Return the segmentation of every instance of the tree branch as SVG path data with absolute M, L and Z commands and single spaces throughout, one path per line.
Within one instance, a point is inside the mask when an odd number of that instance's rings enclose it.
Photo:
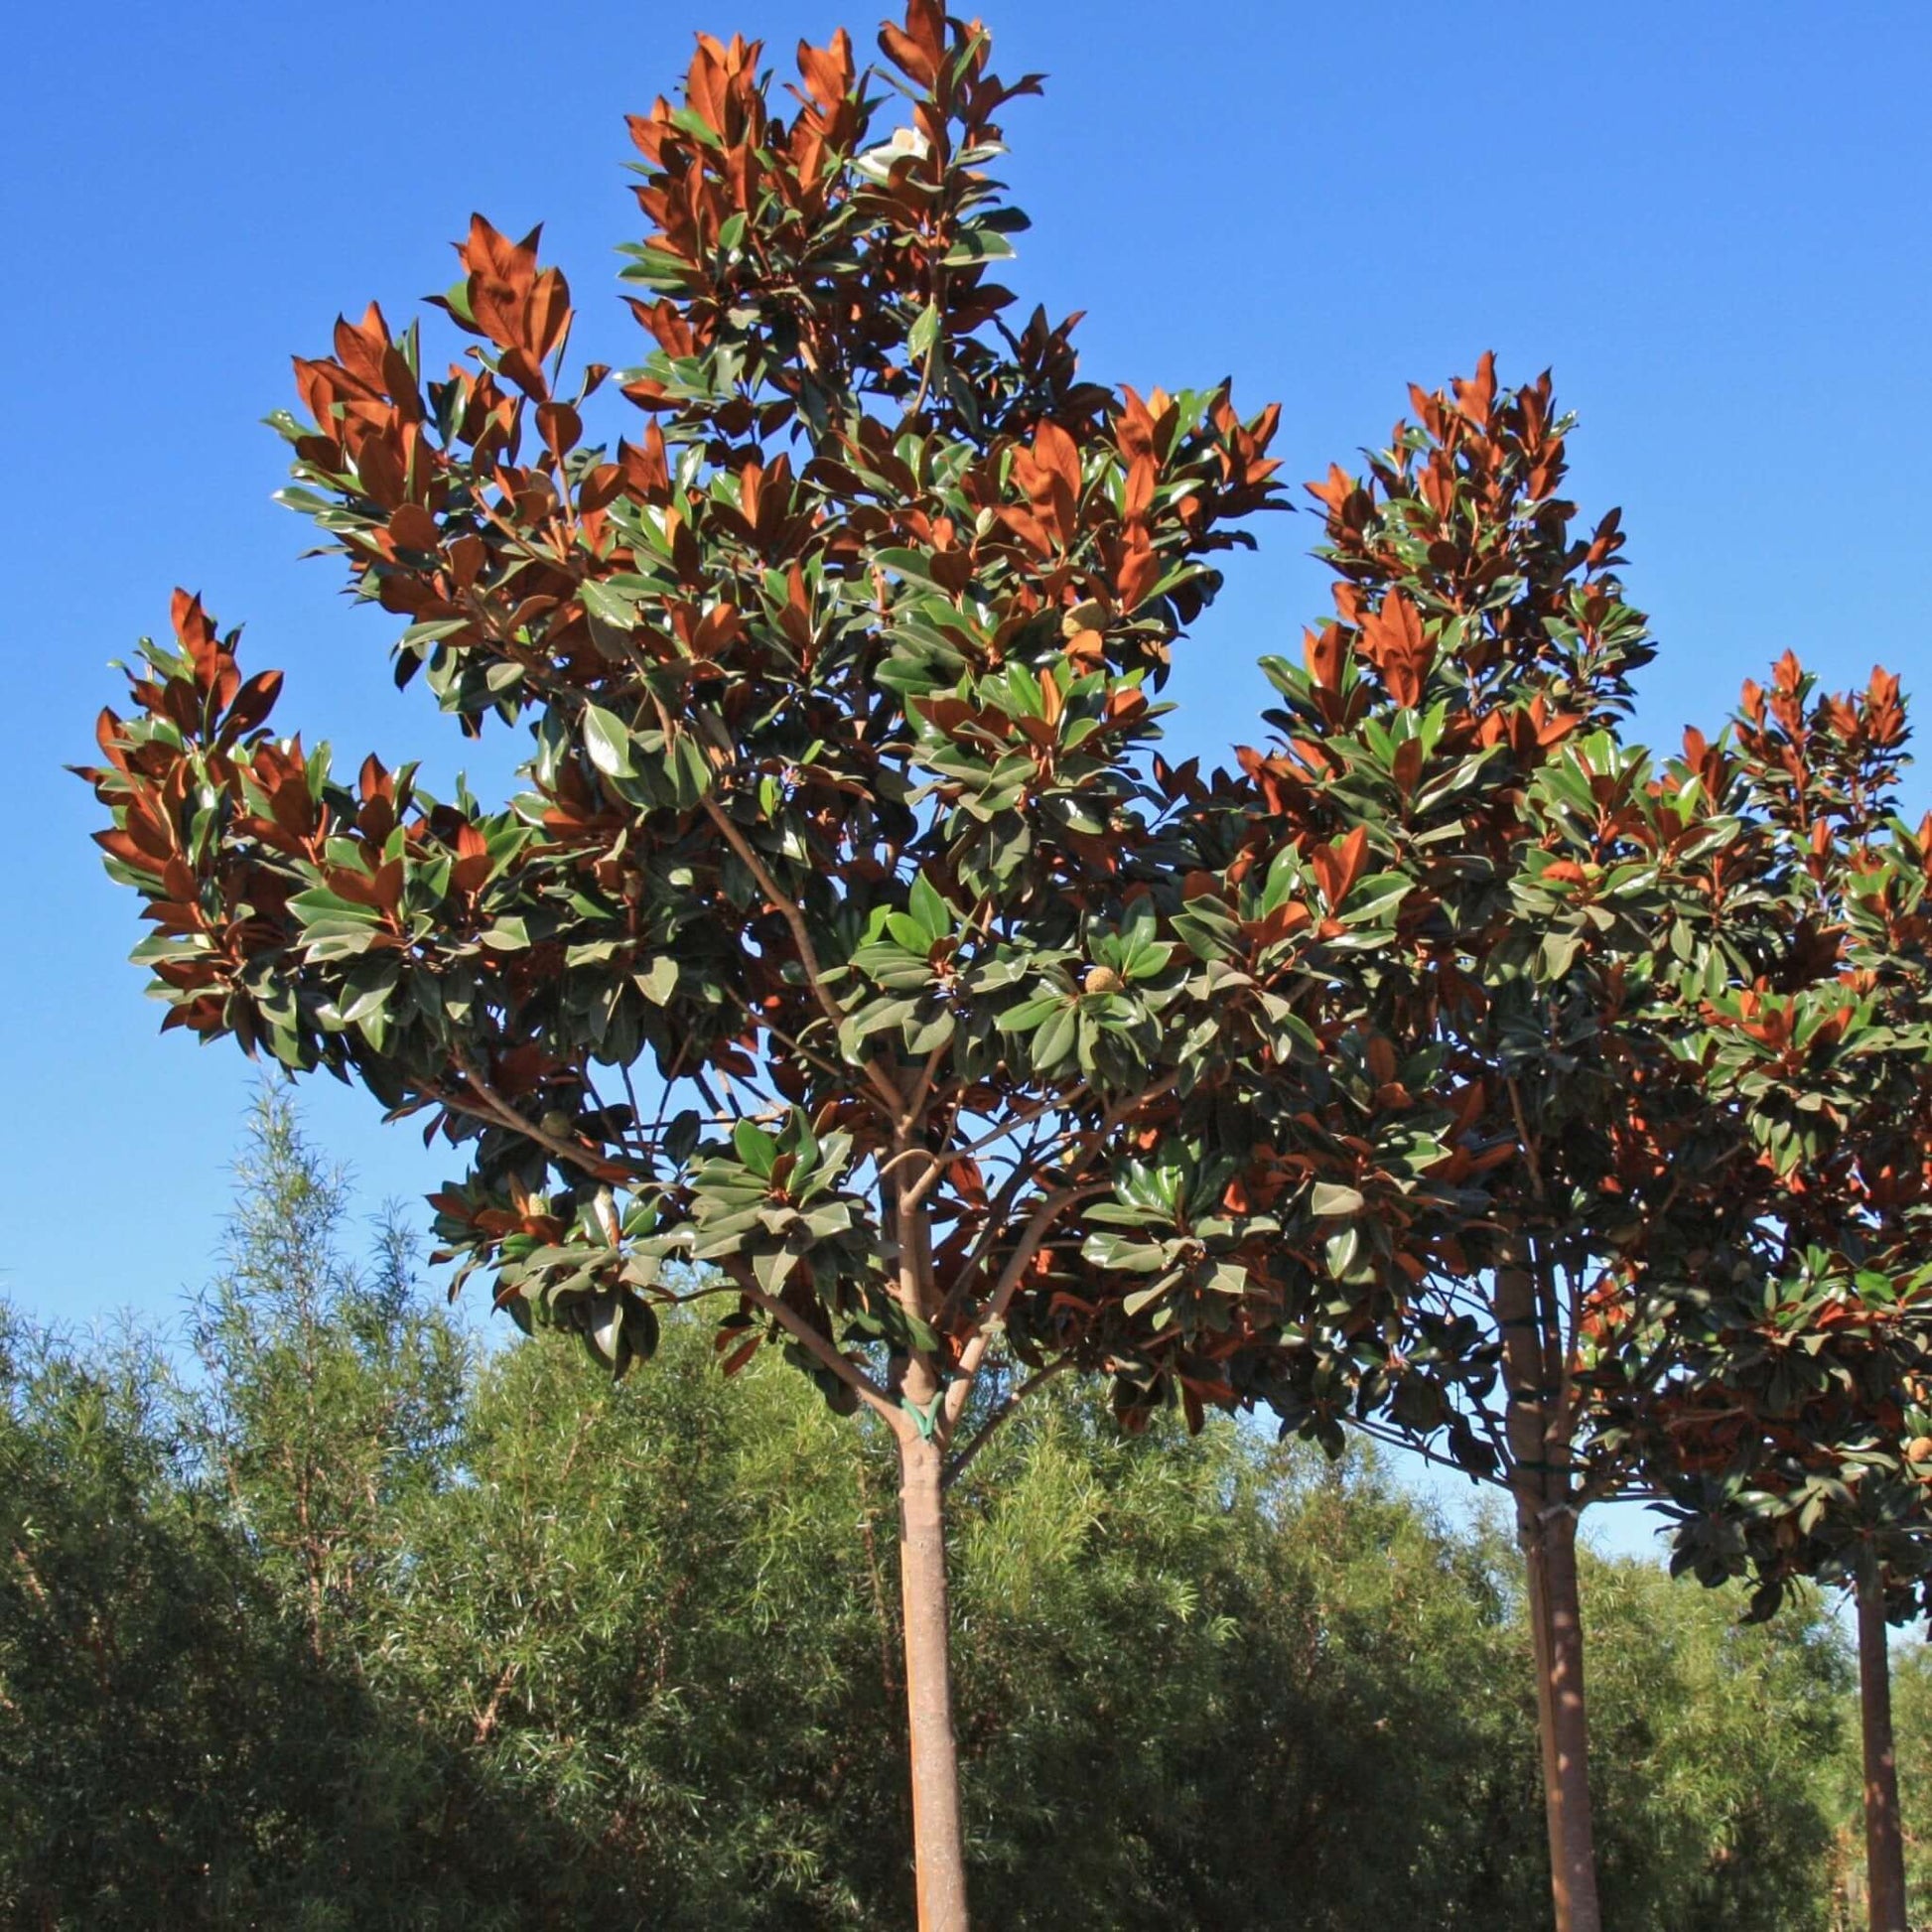
M 887 1421 L 897 1434 L 908 1427 L 904 1416 L 876 1383 L 838 1350 L 834 1343 L 781 1300 L 760 1288 L 744 1262 L 733 1256 L 720 1264 L 744 1298 L 765 1313 Z
M 930 1219 L 919 1198 L 904 1186 L 897 1185 L 889 1191 L 892 1209 L 891 1232 L 897 1248 L 899 1286 L 897 1300 L 908 1312 L 929 1323 L 940 1314 L 933 1276 Z
M 1546 1195 L 1540 1160 L 1540 1144 L 1529 1134 L 1517 1079 L 1511 1075 L 1505 1077 L 1505 1083 L 1519 1139 L 1519 1144 L 1529 1170 L 1534 1195 L 1540 1206 L 1545 1203 Z
M 1035 1374 L 1022 1384 L 995 1410 L 965 1448 L 950 1461 L 941 1478 L 942 1489 L 950 1487 L 996 1432 L 1011 1416 L 1023 1401 L 1046 1381 L 1072 1366 L 1071 1357 L 1062 1356 Z
M 1005 1314 L 1026 1272 L 1061 1211 L 1085 1196 L 1110 1190 L 1111 1183 L 1095 1182 L 1082 1187 L 1060 1190 L 1046 1197 L 1027 1220 L 988 1301 L 986 1311 L 975 1324 L 960 1358 L 955 1378 L 944 1393 L 944 1427 L 947 1440 L 962 1413 L 981 1364 L 994 1335 L 1003 1327 Z
M 459 1047 L 451 1052 L 466 1087 L 480 1105 L 473 1106 L 442 1092 L 435 1096 L 438 1104 L 506 1127 L 600 1180 L 627 1183 L 638 1177 L 629 1165 L 606 1159 L 582 1143 L 575 1143 L 547 1133 L 495 1093 L 476 1072 Z
M 846 1015 L 828 988 L 804 916 L 794 899 L 782 893 L 753 846 L 715 798 L 707 793 L 701 801 L 708 815 L 787 926 L 805 976 L 823 1012 L 835 1029 L 842 1028 Z M 884 1074 L 875 1059 L 864 1061 L 864 1071 L 897 1120 L 904 1098 Z
M 950 1044 L 949 1040 L 931 1048 L 910 1094 L 905 1101 L 901 1121 L 902 1126 L 909 1130 L 917 1124 L 930 1096 L 939 1063 Z
M 1507 1460 L 1501 1464 L 1504 1474 L 1488 1475 L 1469 1469 L 1452 1458 L 1427 1447 L 1384 1425 L 1362 1418 L 1352 1418 L 1348 1425 L 1373 1440 L 1390 1447 L 1412 1452 L 1426 1460 L 1451 1470 L 1474 1482 L 1484 1482 L 1496 1487 L 1508 1489 Z
M 908 1147 L 886 1162 L 879 1171 L 882 1176 L 901 1161 L 916 1158 L 926 1160 L 930 1170 L 913 1184 L 921 1194 L 932 1184 L 934 1174 L 957 1161 L 970 1158 L 1050 1114 L 1071 1105 L 1088 1090 L 1083 1079 L 1065 1093 L 1026 1111 L 1013 1114 L 1000 1126 L 961 1148 L 947 1148 L 937 1152 L 922 1146 Z
M 486 1704 L 475 1720 L 471 1743 L 474 1748 L 486 1743 L 495 1730 L 502 1702 L 514 1683 L 519 1667 L 517 1660 L 512 1660 L 504 1666 L 493 1687 Z
M 1035 1172 L 1033 1162 L 1024 1162 L 1016 1165 L 990 1203 L 972 1250 L 948 1292 L 946 1306 L 948 1312 L 962 1304 L 972 1282 L 984 1266 L 1015 1200 Z

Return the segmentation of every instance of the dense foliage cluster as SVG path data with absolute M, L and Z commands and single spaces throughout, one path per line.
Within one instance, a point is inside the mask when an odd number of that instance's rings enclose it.
M 1274 499 L 1273 410 L 1244 421 L 1225 393 L 1139 396 L 1081 379 L 1064 325 L 1004 323 L 1013 296 L 987 279 L 1023 219 L 985 175 L 1009 88 L 987 71 L 987 38 L 919 3 L 884 39 L 911 123 L 880 139 L 881 96 L 844 40 L 801 50 L 799 111 L 777 119 L 756 46 L 700 41 L 683 106 L 633 120 L 651 231 L 628 268 L 651 352 L 621 383 L 647 424 L 612 452 L 583 444 L 583 405 L 605 371 L 558 390 L 571 313 L 563 277 L 478 219 L 446 309 L 479 345 L 439 381 L 375 311 L 297 370 L 309 421 L 287 420 L 299 482 L 284 497 L 319 520 L 362 596 L 410 619 L 396 658 L 473 732 L 492 716 L 533 725 L 527 790 L 503 810 L 426 797 L 407 767 L 337 778 L 326 750 L 267 735 L 278 678 L 243 673 L 198 600 L 177 599 L 175 646 L 149 646 L 132 719 L 102 718 L 110 864 L 145 897 L 157 933 L 144 949 L 178 1025 L 348 1074 L 476 1153 L 473 1175 L 438 1198 L 449 1244 L 488 1264 L 518 1317 L 584 1328 L 619 1366 L 649 1349 L 670 1261 L 713 1263 L 746 1342 L 776 1333 L 841 1403 L 884 1393 L 850 1350 L 879 1338 L 918 1361 L 921 1407 L 945 1388 L 948 1430 L 996 1336 L 1035 1368 L 1065 1356 L 1115 1375 L 1124 1408 L 1231 1398 L 1227 1360 L 1354 1228 L 1355 1272 L 1386 1274 L 1437 1127 L 1392 1077 L 1324 1078 L 1319 1059 L 1367 1053 L 1326 1002 L 1290 899 L 1359 947 L 1390 921 L 1395 897 L 1349 849 L 1304 840 L 1257 868 L 1240 809 L 1158 757 L 1155 698 L 1177 636 L 1218 585 L 1208 560 Z
M 53 1343 L 11 1317 L 0 1357 L 0 1917 L 49 1929 L 262 1924 L 313 1927 L 902 1926 L 910 1850 L 899 1756 L 889 1443 L 876 1430 L 863 1456 L 797 1378 L 757 1366 L 727 1385 L 693 1322 L 669 1323 L 659 1372 L 590 1399 L 569 1351 L 544 1343 L 483 1355 L 407 1285 L 390 1247 L 358 1274 L 335 1253 L 346 1200 L 276 1104 L 266 1113 L 226 1271 L 195 1317 L 202 1359 L 188 1378 L 147 1348 Z M 1547 1924 L 1520 1604 L 1506 1538 L 1447 1527 L 1359 1461 L 1338 1468 L 1231 1426 L 1123 1440 L 1098 1404 L 1067 1391 L 1014 1422 L 964 1479 L 956 1544 L 960 1705 L 974 1875 L 992 1922 L 1023 1928 L 1433 1925 L 1528 1932 Z M 1736 1605 L 1625 1561 L 1590 1566 L 1604 1860 L 1618 1932 L 1812 1932 L 1831 1923 L 1827 1873 L 1850 1783 L 1835 1761 L 1847 1665 L 1834 1626 L 1793 1605 L 1759 1633 L 1734 1628 Z M 1929 1746 L 1909 1673 L 1902 1730 L 1913 1752 Z
M 1761 1406 L 1795 1421 L 1809 1394 L 1818 1456 L 1887 1412 L 1926 1357 L 1927 1025 L 1925 829 L 1895 819 L 1907 735 L 1897 679 L 1879 671 L 1866 692 L 1824 696 L 1790 656 L 1717 741 L 1689 732 L 1682 757 L 1659 760 L 1623 735 L 1630 675 L 1654 654 L 1641 618 L 1622 600 L 1616 514 L 1577 537 L 1563 487 L 1569 420 L 1554 417 L 1549 381 L 1499 392 L 1487 361 L 1473 380 L 1425 395 L 1360 480 L 1336 470 L 1319 485 L 1338 616 L 1308 635 L 1304 664 L 1270 659 L 1282 747 L 1242 757 L 1273 817 L 1366 845 L 1365 864 L 1406 885 L 1394 937 L 1364 963 L 1366 1010 L 1379 1034 L 1435 1046 L 1479 1206 L 1393 1304 L 1368 1302 L 1343 1327 L 1362 1343 L 1349 1367 L 1293 1380 L 1276 1403 L 1298 1419 L 1323 1390 L 1330 1412 L 1432 1436 L 1474 1474 L 1534 1463 L 1554 1445 L 1571 1505 L 1721 1466 Z M 1512 1362 L 1499 1299 L 1516 1272 L 1533 1279 L 1531 1360 Z M 1513 1407 L 1535 1399 L 1539 1434 L 1512 1439 Z
M 1901 1609 L 1932 1560 L 1924 1526 L 1926 1323 L 1932 1286 L 1932 818 L 1914 827 L 1899 817 L 1898 780 L 1910 735 L 1897 678 L 1877 671 L 1864 691 L 1830 694 L 1788 653 L 1764 687 L 1748 683 L 1733 727 L 1713 745 L 1690 733 L 1686 752 L 1714 792 L 1734 799 L 1739 832 L 1726 857 L 1731 896 L 1766 907 L 1785 940 L 1752 961 L 1749 984 L 1709 1001 L 1699 1062 L 1706 1082 L 1747 1121 L 1756 1158 L 1729 1177 L 1732 1252 L 1707 1273 L 1699 1314 L 1707 1345 L 1679 1398 L 1657 1406 L 1649 1421 L 1672 1439 L 1659 1455 L 1681 1520 L 1680 1560 L 1708 1577 L 1749 1570 L 1767 1610 L 1792 1577 L 1881 1578 Z

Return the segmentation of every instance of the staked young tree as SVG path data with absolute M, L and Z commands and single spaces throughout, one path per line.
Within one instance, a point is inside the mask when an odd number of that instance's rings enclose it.
M 784 112 L 754 44 L 701 37 L 681 97 L 632 120 L 647 230 L 625 269 L 650 352 L 616 384 L 646 420 L 633 442 L 585 440 L 605 364 L 564 382 L 572 310 L 562 273 L 477 217 L 443 309 L 475 341 L 440 379 L 374 308 L 296 371 L 307 418 L 282 417 L 298 480 L 283 497 L 321 525 L 361 598 L 407 620 L 395 660 L 471 732 L 527 723 L 526 788 L 503 808 L 427 796 L 409 763 L 337 777 L 327 749 L 268 732 L 279 674 L 244 672 L 198 598 L 177 596 L 174 645 L 145 644 L 129 719 L 103 714 L 94 782 L 114 821 L 99 838 L 156 928 L 140 951 L 177 1027 L 352 1080 L 468 1157 L 469 1173 L 436 1196 L 441 1240 L 522 1324 L 571 1328 L 617 1374 L 653 1350 L 663 1305 L 715 1301 L 728 1370 L 770 1343 L 895 1443 L 919 1923 L 942 1932 L 965 1925 L 965 1863 L 948 1678 L 943 1487 L 1017 1401 L 1067 1370 L 1111 1376 L 1121 1414 L 1233 1403 L 1284 1327 L 1336 1277 L 1393 1305 L 1452 1198 L 1432 1059 L 1410 1064 L 1361 1033 L 1357 967 L 1393 929 L 1410 880 L 1369 866 L 1367 835 L 1299 836 L 1260 871 L 1252 794 L 1162 761 L 1155 695 L 1244 517 L 1274 505 L 1273 409 L 1243 419 L 1227 393 L 1113 392 L 1080 378 L 1066 323 L 1007 324 L 1012 295 L 989 277 L 1025 221 L 989 178 L 1003 106 L 1037 83 L 994 76 L 985 32 L 918 0 L 880 36 L 888 67 L 860 72 L 847 35 L 801 49 Z M 980 1379 L 997 1370 L 1008 1401 L 974 1406 Z
M 1732 889 L 1771 907 L 1776 944 L 1737 956 L 1733 984 L 1708 1003 L 1704 1037 L 1689 1046 L 1715 1100 L 1739 1114 L 1753 1157 L 1730 1172 L 1732 1258 L 1665 1312 L 1698 1359 L 1681 1387 L 1648 1417 L 1656 1467 L 1678 1526 L 1676 1564 L 1710 1583 L 1752 1575 L 1757 1614 L 1771 1614 L 1793 1578 L 1845 1586 L 1858 1600 L 1864 1746 L 1868 1915 L 1873 1932 L 1909 1926 L 1888 1684 L 1888 1623 L 1916 1614 L 1932 1560 L 1925 1491 L 1932 1435 L 1924 1400 L 1932 1367 L 1932 984 L 1931 818 L 1913 829 L 1899 817 L 1898 777 L 1907 760 L 1908 723 L 1896 676 L 1876 669 L 1863 692 L 1827 693 L 1789 652 L 1764 686 L 1747 682 L 1738 715 L 1714 744 L 1692 732 L 1685 752 L 1745 827 L 1732 852 Z

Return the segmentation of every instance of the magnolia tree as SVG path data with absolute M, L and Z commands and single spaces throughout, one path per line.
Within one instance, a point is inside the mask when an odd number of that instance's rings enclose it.
M 1847 1586 L 1859 1604 L 1870 1926 L 1881 1932 L 1909 1926 L 1889 1710 L 1887 1622 L 1914 1614 L 1932 1559 L 1924 1483 L 1932 1474 L 1926 1379 L 1932 1365 L 1932 818 L 1913 830 L 1898 818 L 1897 784 L 1909 735 L 1896 677 L 1876 670 L 1864 692 L 1828 695 L 1789 653 L 1764 687 L 1747 683 L 1737 719 L 1714 745 L 1690 733 L 1685 759 L 1733 809 L 1741 828 L 1727 859 L 1731 895 L 1771 909 L 1770 942 L 1748 942 L 1763 920 L 1738 925 L 1732 985 L 1706 1002 L 1704 1034 L 1685 1042 L 1715 1103 L 1736 1112 L 1750 1149 L 1725 1177 L 1732 1252 L 1696 1290 L 1645 1311 L 1670 1323 L 1694 1363 L 1679 1389 L 1630 1425 L 1642 1436 L 1678 1526 L 1675 1564 L 1713 1583 L 1740 1573 L 1756 1580 L 1755 1614 L 1769 1616 L 1793 1578 Z
M 664 1303 L 715 1303 L 726 1371 L 772 1345 L 898 1450 L 906 1675 L 920 1925 L 965 1924 L 965 1876 L 948 1687 L 943 1486 L 1016 1400 L 1067 1369 L 1111 1376 L 1122 1415 L 1236 1401 L 1295 1314 L 1336 1292 L 1390 1298 L 1427 1267 L 1454 1182 L 1430 1065 L 1361 1031 L 1360 964 L 1393 934 L 1410 876 L 1379 875 L 1362 831 L 1301 834 L 1260 863 L 1252 794 L 1168 767 L 1154 748 L 1171 648 L 1218 587 L 1211 561 L 1274 496 L 1271 410 L 1244 420 L 1226 393 L 1138 395 L 1081 380 L 1065 324 L 1006 321 L 1014 298 L 989 275 L 1025 222 L 987 176 L 1010 86 L 989 71 L 987 35 L 916 0 L 881 37 L 887 69 L 860 73 L 847 35 L 799 51 L 791 103 L 777 102 L 754 45 L 701 39 L 681 99 L 633 120 L 647 229 L 625 269 L 648 351 L 637 369 L 563 374 L 573 310 L 562 274 L 479 217 L 459 249 L 465 275 L 439 305 L 474 342 L 440 377 L 376 310 L 337 329 L 333 355 L 299 362 L 293 505 L 321 525 L 360 597 L 405 621 L 395 656 L 473 736 L 496 720 L 528 731 L 521 792 L 502 807 L 427 796 L 409 763 L 345 768 L 267 726 L 278 674 L 245 672 L 197 598 L 177 596 L 174 644 L 145 645 L 128 716 L 100 720 L 109 870 L 143 897 L 154 934 L 139 950 L 177 1027 L 350 1079 L 466 1156 L 469 1172 L 434 1197 L 444 1245 L 524 1325 L 574 1330 L 613 1372 L 650 1355 Z M 614 447 L 586 441 L 591 397 L 609 382 L 640 419 Z M 1484 745 L 1460 729 L 1437 756 L 1486 771 Z
M 1390 1274 L 1337 1230 L 1322 1298 L 1257 1369 L 1246 1393 L 1270 1401 L 1287 1426 L 1335 1439 L 1345 1422 L 1407 1442 L 1508 1491 L 1526 1557 L 1557 1924 L 1566 1932 L 1593 1932 L 1599 1921 L 1591 1838 L 1576 1538 L 1579 1515 L 1592 1502 L 1649 1488 L 1644 1440 L 1633 1426 L 1697 1374 L 1675 1319 L 1747 1210 L 1726 1192 L 1726 1176 L 1749 1148 L 1737 1110 L 1711 1094 L 1684 1039 L 1701 1025 L 1707 999 L 1737 979 L 1736 949 L 1756 957 L 1781 939 L 1772 903 L 1732 900 L 1725 872 L 1738 825 L 1702 770 L 1658 764 L 1618 735 L 1632 673 L 1654 654 L 1642 620 L 1620 593 L 1617 515 L 1581 534 L 1563 490 L 1569 419 L 1556 416 L 1548 379 L 1508 392 L 1488 361 L 1449 393 L 1412 391 L 1414 414 L 1358 480 L 1336 470 L 1320 485 L 1336 614 L 1307 636 L 1304 660 L 1266 666 L 1283 697 L 1278 749 L 1244 756 L 1255 823 L 1352 852 L 1399 897 L 1394 929 L 1343 974 L 1316 906 L 1282 908 L 1359 1005 L 1356 1023 L 1386 1080 L 1423 1065 L 1454 1123 L 1452 1160 L 1436 1170 L 1442 1218 Z

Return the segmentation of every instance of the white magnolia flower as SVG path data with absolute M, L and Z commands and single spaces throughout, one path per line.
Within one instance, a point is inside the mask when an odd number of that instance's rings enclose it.
M 900 127 L 896 130 L 888 142 L 868 150 L 855 158 L 854 167 L 869 179 L 882 184 L 888 180 L 892 168 L 897 161 L 908 156 L 923 160 L 931 151 L 929 139 L 913 127 Z

